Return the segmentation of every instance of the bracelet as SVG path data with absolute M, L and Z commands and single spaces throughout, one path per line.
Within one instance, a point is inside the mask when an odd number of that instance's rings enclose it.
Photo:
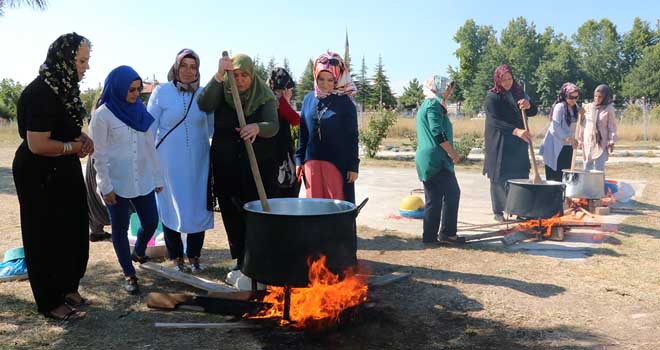
M 63 142 L 63 149 L 62 154 L 65 154 L 73 149 L 73 147 L 71 143 L 69 142 Z

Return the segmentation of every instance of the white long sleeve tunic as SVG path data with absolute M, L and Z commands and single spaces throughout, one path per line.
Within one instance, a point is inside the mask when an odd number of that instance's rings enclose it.
M 157 128 L 156 139 L 157 144 L 183 117 L 188 106 L 192 101 L 192 105 L 185 120 L 168 135 L 159 147 L 157 151 L 163 170 L 165 185 L 163 191 L 157 194 L 158 209 L 163 224 L 169 228 L 182 233 L 197 233 L 214 227 L 213 212 L 207 209 L 207 187 L 210 159 L 210 138 L 213 128 L 213 115 L 200 111 L 196 100 L 202 87 L 199 88 L 193 100 L 191 93 L 180 91 L 171 83 L 157 86 L 149 100 L 147 109 L 156 120 L 155 124 Z

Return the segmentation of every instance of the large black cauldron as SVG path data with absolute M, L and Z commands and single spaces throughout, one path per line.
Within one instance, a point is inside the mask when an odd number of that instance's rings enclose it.
M 543 181 L 536 184 L 527 179 L 511 179 L 507 183 L 505 212 L 512 215 L 516 215 L 520 217 L 543 219 L 552 217 L 558 214 L 563 214 L 563 207 L 565 184 L 554 181 Z
M 259 201 L 253 201 L 244 205 L 246 220 L 246 236 L 244 261 L 241 271 L 246 275 L 259 282 L 274 286 L 306 287 L 308 283 L 308 258 L 316 259 L 323 254 L 327 257 L 326 265 L 334 274 L 340 274 L 347 268 L 357 266 L 357 236 L 355 220 L 360 210 L 366 203 L 367 198 L 358 206 L 350 202 L 326 199 L 290 198 L 267 199 L 272 211 L 264 212 Z

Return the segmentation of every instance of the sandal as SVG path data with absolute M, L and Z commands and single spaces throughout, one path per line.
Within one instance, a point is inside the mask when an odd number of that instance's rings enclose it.
M 51 311 L 44 313 L 44 316 L 47 318 L 65 322 L 78 320 L 86 317 L 86 312 L 81 311 L 71 307 L 67 306 L 70 310 L 65 314 L 63 315 L 59 315 L 55 314 Z
M 439 240 L 440 243 L 443 244 L 457 245 L 461 245 L 466 243 L 466 238 L 461 236 L 453 235 L 450 236 L 440 235 Z
M 91 302 L 78 294 L 79 300 L 78 300 L 74 297 L 69 296 L 71 295 L 66 295 L 64 298 L 66 304 L 71 307 L 74 308 L 78 308 L 85 307 L 91 305 Z M 70 293 L 73 294 L 75 293 Z

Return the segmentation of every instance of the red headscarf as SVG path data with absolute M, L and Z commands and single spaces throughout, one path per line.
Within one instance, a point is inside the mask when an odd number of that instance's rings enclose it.
M 317 82 L 320 72 L 325 71 L 331 73 L 335 80 L 335 87 L 331 93 L 333 94 L 342 95 L 347 94 L 350 96 L 354 95 L 358 90 L 352 80 L 343 60 L 338 54 L 329 51 L 321 55 L 315 60 L 314 67 L 314 87 L 316 98 L 322 98 L 326 97 L 330 94 L 321 91 L 318 86 Z
M 494 86 L 489 91 L 496 93 L 501 93 L 506 91 L 502 86 L 501 80 L 503 75 L 507 73 L 511 74 L 513 78 L 513 74 L 509 66 L 505 64 L 503 64 L 498 67 L 494 70 L 493 78 Z M 510 90 L 509 90 L 516 101 L 527 98 L 524 92 L 514 79 L 513 84 Z

